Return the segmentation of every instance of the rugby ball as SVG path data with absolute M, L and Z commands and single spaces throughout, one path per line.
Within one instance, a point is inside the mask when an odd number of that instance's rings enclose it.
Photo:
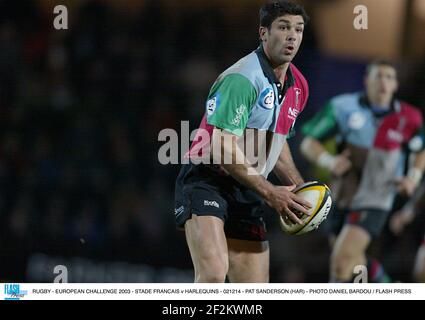
M 310 216 L 304 215 L 299 218 L 305 222 L 304 226 L 292 222 L 290 219 L 280 216 L 280 226 L 285 233 L 292 235 L 301 235 L 317 229 L 319 226 L 326 218 L 331 209 L 332 203 L 331 193 L 329 188 L 326 184 L 315 181 L 311 182 L 308 182 L 296 188 L 293 192 L 311 203 L 312 207 L 309 211 Z

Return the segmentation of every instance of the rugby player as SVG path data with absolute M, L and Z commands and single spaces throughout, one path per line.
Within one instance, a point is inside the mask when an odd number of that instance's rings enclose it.
M 415 151 L 417 155 L 413 164 L 404 176 L 405 153 L 412 139 L 423 139 L 424 132 L 422 115 L 419 110 L 405 102 L 396 99 L 395 94 L 398 88 L 397 70 L 391 63 L 383 61 L 375 61 L 368 66 L 364 80 L 365 92 L 342 94 L 331 99 L 322 110 L 303 126 L 304 139 L 301 144 L 301 151 L 309 160 L 331 171 L 334 178 L 332 185 L 334 202 L 336 209 L 329 219 L 331 234 L 337 235 L 333 244 L 330 267 L 330 280 L 337 282 L 351 282 L 355 265 L 367 265 L 369 273 L 369 282 L 389 282 L 390 279 L 379 262 L 374 259 L 367 259 L 365 253 L 372 240 L 379 236 L 391 210 L 396 193 L 411 195 L 420 182 L 425 168 L 425 152 L 422 145 Z M 338 153 L 334 155 L 329 153 L 325 148 L 323 142 L 332 137 L 337 137 Z
M 401 234 L 404 229 L 408 224 L 412 222 L 416 214 L 425 211 L 425 180 L 415 193 L 415 195 L 405 204 L 401 210 L 394 213 L 391 218 L 389 226 L 392 232 L 396 235 Z M 425 283 L 425 235 L 420 245 L 416 255 L 413 271 L 413 277 L 414 281 L 419 282 Z
M 299 215 L 308 213 L 310 204 L 292 192 L 296 186 L 304 182 L 293 161 L 287 141 L 296 119 L 305 106 L 308 98 L 308 85 L 300 71 L 291 63 L 300 47 L 308 17 L 303 7 L 288 1 L 279 1 L 263 5 L 260 10 L 260 20 L 259 35 L 261 43 L 259 47 L 219 75 L 209 93 L 200 129 L 208 133 L 209 139 L 205 140 L 200 135 L 196 136 L 190 150 L 191 163 L 183 165 L 176 181 L 175 202 L 175 215 L 177 226 L 184 229 L 195 272 L 195 282 L 224 282 L 227 275 L 229 282 L 269 282 L 269 248 L 263 216 L 263 204 L 267 204 L 279 214 L 295 223 L 304 224 Z M 248 160 L 246 152 L 238 142 L 249 139 L 249 132 L 253 133 L 256 142 L 255 149 L 260 152 L 264 150 L 265 161 L 260 167 Z M 198 157 L 206 145 L 211 146 L 213 163 L 195 163 L 194 158 Z M 267 177 L 273 170 L 285 186 L 276 186 L 267 181 Z M 232 161 L 237 157 L 242 157 L 243 161 Z M 230 157 L 230 163 L 221 160 Z M 213 151 L 218 144 L 219 151 Z

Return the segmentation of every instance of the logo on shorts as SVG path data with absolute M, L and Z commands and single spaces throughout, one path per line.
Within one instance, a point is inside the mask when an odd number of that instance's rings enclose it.
M 175 211 L 175 215 L 177 216 L 181 214 L 184 210 L 184 206 L 181 206 L 177 208 L 173 211 Z
M 219 208 L 219 204 L 215 201 L 204 200 L 204 205 L 207 206 L 213 206 L 217 208 Z

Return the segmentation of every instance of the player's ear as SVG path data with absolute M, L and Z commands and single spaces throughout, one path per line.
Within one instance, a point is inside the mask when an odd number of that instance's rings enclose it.
M 260 26 L 259 31 L 259 35 L 260 41 L 265 42 L 263 41 L 267 41 L 267 36 L 266 38 L 267 32 L 267 28 L 262 26 Z

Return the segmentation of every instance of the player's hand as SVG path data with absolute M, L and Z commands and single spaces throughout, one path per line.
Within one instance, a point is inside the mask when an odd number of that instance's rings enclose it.
M 344 175 L 352 166 L 352 162 L 349 160 L 350 152 L 349 150 L 345 150 L 340 154 L 336 156 L 335 155 L 335 160 L 331 170 L 334 175 L 338 177 Z
M 312 206 L 309 202 L 298 196 L 292 192 L 296 189 L 296 184 L 291 186 L 275 186 L 269 196 L 266 200 L 271 207 L 277 211 L 280 215 L 289 220 L 300 225 L 304 225 L 304 222 L 299 218 L 303 215 L 311 215 L 308 211 Z
M 389 226 L 391 231 L 396 235 L 400 235 L 403 231 L 406 226 L 412 221 L 414 216 L 413 212 L 413 208 L 405 208 L 400 211 L 395 212 L 390 219 Z
M 400 195 L 408 196 L 410 197 L 414 192 L 417 186 L 417 185 L 411 178 L 407 177 L 403 177 L 399 179 L 394 180 L 396 181 L 395 182 L 398 193 L 402 194 Z

